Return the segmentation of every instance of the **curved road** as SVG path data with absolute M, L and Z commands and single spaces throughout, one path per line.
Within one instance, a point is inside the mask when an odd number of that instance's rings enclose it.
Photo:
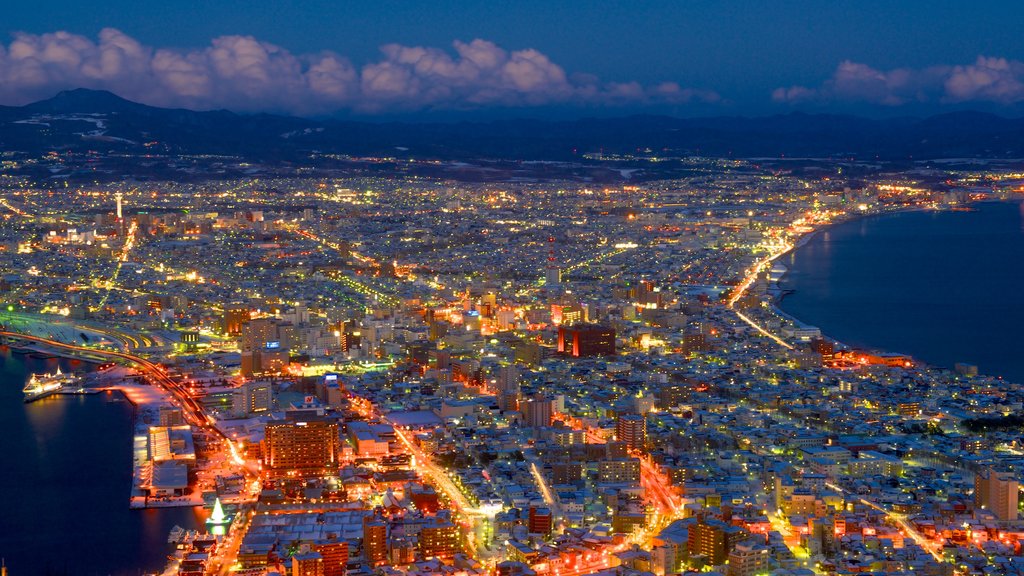
M 225 440 L 235 454 L 234 445 L 228 437 L 213 425 L 213 419 L 204 413 L 200 404 L 194 400 L 181 385 L 167 374 L 162 366 L 144 358 L 125 353 L 96 348 L 90 348 L 10 331 L 0 330 L 0 337 L 36 343 L 64 350 L 106 358 L 124 360 L 134 364 L 151 380 L 177 399 L 188 421 L 192 424 L 216 434 Z

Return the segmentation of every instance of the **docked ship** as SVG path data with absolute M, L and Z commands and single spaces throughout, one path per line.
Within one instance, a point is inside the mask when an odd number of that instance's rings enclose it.
M 23 389 L 26 404 L 49 396 L 58 392 L 66 386 L 73 384 L 77 381 L 77 377 L 72 374 L 63 374 L 58 366 L 57 372 L 50 374 L 32 374 L 28 382 Z

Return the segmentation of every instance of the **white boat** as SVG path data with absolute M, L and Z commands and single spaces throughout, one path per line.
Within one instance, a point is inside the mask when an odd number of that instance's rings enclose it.
M 63 388 L 76 382 L 79 379 L 73 374 L 63 374 L 58 366 L 57 372 L 50 374 L 32 374 L 28 382 L 23 389 L 26 403 L 31 402 L 49 396 L 58 392 Z

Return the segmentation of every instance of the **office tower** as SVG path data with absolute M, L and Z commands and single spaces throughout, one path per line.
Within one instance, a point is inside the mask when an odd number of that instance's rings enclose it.
M 615 330 L 609 327 L 591 324 L 578 324 L 573 326 L 560 326 L 558 333 L 558 352 L 565 355 L 576 357 L 609 356 L 615 354 Z
M 338 463 L 338 425 L 335 420 L 323 417 L 296 415 L 285 420 L 268 423 L 265 428 L 264 451 L 264 474 L 269 478 L 328 476 L 337 473 Z
M 496 388 L 499 393 L 513 392 L 519 393 L 520 385 L 520 369 L 518 365 L 513 364 L 505 366 L 502 366 L 498 369 L 496 381 Z
M 583 474 L 583 468 L 582 463 L 576 462 L 556 462 L 552 464 L 552 485 L 574 485 L 581 481 Z
M 547 260 L 547 265 L 545 271 L 545 283 L 548 285 L 559 285 L 561 282 L 561 272 L 555 257 L 555 239 L 552 235 L 548 240 L 549 244 L 549 252 Z
M 268 343 L 275 342 L 279 344 L 275 321 L 273 318 L 256 318 L 242 324 L 240 331 L 240 347 L 243 351 L 256 349 L 267 346 Z

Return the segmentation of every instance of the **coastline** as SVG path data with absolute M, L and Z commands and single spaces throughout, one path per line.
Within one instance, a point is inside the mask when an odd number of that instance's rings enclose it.
M 132 432 L 143 417 L 135 396 L 106 385 L 114 384 L 114 372 L 99 372 L 95 362 L 42 353 L 15 346 L 5 346 L 0 362 L 3 366 L 2 407 L 4 437 L 14 463 L 4 478 L 3 489 L 17 496 L 5 510 L 0 544 L 12 573 L 65 572 L 69 566 L 86 566 L 88 573 L 128 576 L 140 573 L 160 573 L 171 550 L 166 540 L 174 525 L 197 531 L 202 528 L 201 510 L 182 507 L 143 511 L 131 509 L 127 502 L 132 485 L 129 454 L 132 449 Z M 63 372 L 84 375 L 95 394 L 60 394 L 39 403 L 22 403 L 22 385 L 34 373 L 52 372 L 58 364 Z
M 96 380 L 116 380 L 116 383 L 107 385 L 102 382 L 93 382 L 91 387 L 86 388 L 88 394 L 98 394 L 104 392 L 117 394 L 132 406 L 132 436 L 133 440 L 132 461 L 132 478 L 127 507 L 134 509 L 182 507 L 195 507 L 204 505 L 201 496 L 183 497 L 164 500 L 151 500 L 140 486 L 145 480 L 146 467 L 148 463 L 148 429 L 153 418 L 159 418 L 160 406 L 172 405 L 164 393 L 154 387 L 128 383 L 129 374 L 103 375 L 93 373 Z M 97 364 L 98 362 L 60 350 L 54 350 L 39 344 L 9 345 L 12 350 L 21 351 L 28 354 L 33 353 Z M 118 366 L 111 370 L 126 370 L 125 367 Z
M 792 253 L 807 244 L 821 232 L 825 232 L 837 226 L 868 219 L 907 213 L 924 212 L 946 212 L 961 211 L 965 209 L 972 211 L 976 210 L 975 205 L 981 203 L 1020 202 L 1022 198 L 1009 198 L 987 197 L 971 201 L 962 206 L 929 208 L 921 207 L 910 207 L 889 211 L 864 214 L 856 214 L 851 217 L 831 222 L 800 236 L 789 249 L 779 254 L 773 261 L 774 262 Z M 781 305 L 786 296 L 791 294 L 795 291 L 783 289 L 780 282 L 791 272 L 787 266 L 774 282 L 769 284 L 768 295 L 772 297 L 768 301 L 768 306 L 772 313 L 801 326 L 820 328 L 801 319 L 783 310 Z M 852 346 L 822 331 L 822 337 L 842 348 L 881 354 L 891 353 L 892 351 L 871 346 L 859 347 Z M 916 368 L 952 372 L 955 368 L 928 363 L 912 357 Z M 1008 381 L 1004 376 L 992 375 L 979 372 L 976 378 L 990 378 Z
M 849 217 L 834 221 L 801 235 L 791 247 L 778 255 L 773 261 L 774 262 L 792 253 L 796 250 L 804 246 L 820 233 L 824 233 L 835 227 L 849 223 L 880 217 L 907 213 L 924 212 L 937 212 L 954 211 L 954 208 L 937 208 L 905 207 L 890 211 L 867 213 L 852 213 Z M 783 293 L 778 297 L 773 299 L 771 305 L 775 311 L 778 305 L 785 298 Z M 785 272 L 779 276 L 775 283 L 777 287 L 782 288 L 778 285 L 789 272 L 788 267 Z M 783 312 L 782 314 L 795 321 L 800 320 Z M 976 201 L 969 204 L 972 205 L 980 201 Z

